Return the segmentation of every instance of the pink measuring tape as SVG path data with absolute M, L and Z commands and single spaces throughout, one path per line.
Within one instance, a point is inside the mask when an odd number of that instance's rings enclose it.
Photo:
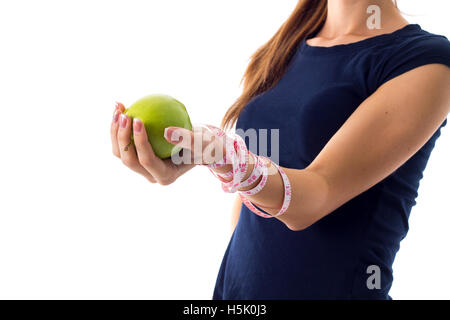
M 291 185 L 289 179 L 282 168 L 266 157 L 255 155 L 248 150 L 243 139 L 237 134 L 231 135 L 226 133 L 217 127 L 207 126 L 217 137 L 226 137 L 226 154 L 223 159 L 213 164 L 207 165 L 212 174 L 222 182 L 222 189 L 228 193 L 238 193 L 242 201 L 247 207 L 251 211 L 261 217 L 266 218 L 278 217 L 285 213 L 290 204 L 292 195 Z M 281 209 L 274 215 L 267 214 L 257 208 L 253 204 L 247 197 L 259 193 L 266 185 L 268 178 L 268 164 L 272 164 L 276 167 L 282 178 L 284 186 L 284 199 Z M 254 167 L 248 178 L 244 181 L 242 181 L 247 172 L 248 168 L 249 157 L 254 158 Z M 233 169 L 225 173 L 217 173 L 212 169 L 222 168 L 231 163 Z M 246 188 L 256 182 L 260 177 L 261 179 L 258 184 L 248 191 L 240 191 L 237 189 Z

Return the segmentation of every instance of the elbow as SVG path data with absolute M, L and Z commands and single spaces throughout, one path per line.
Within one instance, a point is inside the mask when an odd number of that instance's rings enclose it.
M 292 219 L 287 219 L 282 222 L 287 226 L 287 228 L 290 230 L 295 232 L 302 231 L 306 230 L 312 226 L 328 214 L 328 212 L 325 213 L 324 211 L 320 210 L 317 211 L 309 214 L 308 215 L 305 211 L 304 213 Z
M 329 213 L 331 212 L 330 199 L 330 185 L 323 175 L 311 170 L 302 170 L 304 184 L 298 188 L 303 192 L 293 195 L 294 202 L 293 202 L 285 217 L 281 217 L 280 220 L 286 225 L 289 230 L 296 232 L 306 230 L 317 222 Z
M 287 228 L 295 232 L 299 231 L 303 231 L 309 228 L 326 216 L 332 211 L 328 210 L 318 210 L 313 213 L 308 214 L 305 212 L 302 214 L 292 219 L 287 219 L 282 222 L 287 226 Z
M 307 226 L 303 226 L 291 225 L 285 225 L 289 228 L 288 229 L 294 232 L 303 231 L 307 228 Z
M 308 223 L 302 222 L 304 223 L 285 223 L 288 229 L 294 232 L 304 231 L 305 230 L 314 224 L 315 223 Z

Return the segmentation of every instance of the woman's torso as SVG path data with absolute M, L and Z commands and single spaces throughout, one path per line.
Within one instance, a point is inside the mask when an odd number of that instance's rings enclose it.
M 260 218 L 242 206 L 238 224 L 232 236 L 220 269 L 213 299 L 387 299 L 393 276 L 392 265 L 401 240 L 405 237 L 408 230 L 408 218 L 416 198 L 420 180 L 436 140 L 440 134 L 440 129 L 412 158 L 381 182 L 348 202 L 304 231 L 296 232 L 289 230 L 280 220 Z M 421 64 L 432 63 L 449 63 L 450 58 L 448 41 L 442 37 L 432 35 L 424 31 L 417 25 L 409 25 L 391 34 L 371 38 L 347 45 L 328 47 L 313 47 L 301 42 L 288 70 L 276 86 L 251 101 L 243 110 L 236 125 L 237 133 L 244 136 L 255 129 L 262 148 L 267 143 L 267 150 L 260 148 L 256 151 L 246 138 L 247 146 L 252 152 L 269 156 L 283 167 L 303 169 L 310 164 L 334 134 L 361 103 L 386 81 Z M 380 288 L 373 288 L 367 281 L 374 271 L 380 270 Z

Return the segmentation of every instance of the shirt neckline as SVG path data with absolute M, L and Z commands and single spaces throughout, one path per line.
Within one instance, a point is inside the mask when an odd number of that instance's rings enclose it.
M 307 37 L 301 41 L 300 51 L 304 54 L 312 55 L 325 54 L 329 54 L 343 52 L 354 51 L 355 49 L 367 46 L 371 44 L 382 42 L 390 39 L 394 39 L 408 32 L 421 29 L 420 25 L 416 24 L 409 24 L 393 32 L 379 35 L 354 42 L 346 44 L 340 44 L 332 46 L 327 47 L 323 46 L 312 46 L 306 43 Z

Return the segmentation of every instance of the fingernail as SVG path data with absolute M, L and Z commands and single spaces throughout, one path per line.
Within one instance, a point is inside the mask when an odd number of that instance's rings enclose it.
M 142 129 L 143 125 L 143 124 L 138 118 L 134 118 L 133 123 L 133 129 L 134 133 L 140 133 Z
M 113 122 L 116 123 L 117 123 L 118 120 L 120 115 L 120 111 L 116 110 L 114 113 L 113 118 Z
M 169 137 L 171 134 L 172 130 L 168 127 L 164 129 L 164 136 L 166 140 L 170 141 L 170 137 Z
M 125 128 L 127 125 L 127 116 L 125 114 L 121 114 L 120 119 L 120 126 L 121 128 Z
M 181 141 L 180 140 L 180 136 L 176 128 L 172 127 L 166 127 L 164 131 L 164 136 L 168 141 L 173 143 Z

